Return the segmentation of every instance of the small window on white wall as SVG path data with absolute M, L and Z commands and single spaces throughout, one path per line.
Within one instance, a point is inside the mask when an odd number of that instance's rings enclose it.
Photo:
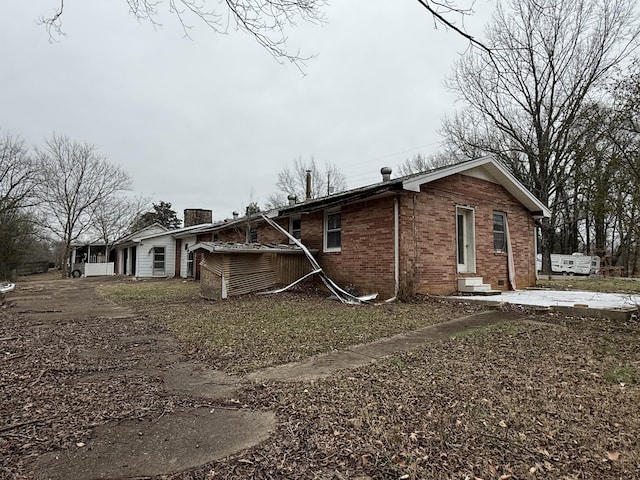
M 324 252 L 337 252 L 341 251 L 341 212 L 338 210 L 336 210 L 325 212 L 324 227 Z

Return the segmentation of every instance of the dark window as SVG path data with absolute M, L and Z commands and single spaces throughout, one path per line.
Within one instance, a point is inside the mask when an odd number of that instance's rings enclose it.
M 194 256 L 194 252 L 188 252 L 187 263 L 187 277 L 193 277 L 193 270 Z
M 458 260 L 458 264 L 462 265 L 465 264 L 465 231 L 464 233 L 465 225 L 465 216 L 462 214 L 457 214 L 457 246 Z
M 249 243 L 257 243 L 258 241 L 258 233 L 257 229 L 251 229 L 250 232 L 249 239 Z
M 495 252 L 506 252 L 506 237 L 505 218 L 505 214 L 502 212 L 493 212 L 493 225 L 494 247 Z
M 299 218 L 291 218 L 290 221 L 290 226 L 289 233 L 295 238 L 299 240 L 301 239 L 301 219 Z

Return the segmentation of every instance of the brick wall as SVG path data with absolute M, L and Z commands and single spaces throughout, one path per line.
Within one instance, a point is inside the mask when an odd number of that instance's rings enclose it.
M 255 224 L 253 228 L 257 228 L 258 232 L 258 243 L 267 244 L 289 244 L 289 238 L 262 220 L 259 223 Z M 289 232 L 289 224 L 288 219 L 277 219 L 276 223 Z
M 517 287 L 521 288 L 535 284 L 534 223 L 528 211 L 502 187 L 491 182 L 463 175 L 454 175 L 426 185 L 418 193 L 404 192 L 397 195 L 346 205 L 341 208 L 342 244 L 340 252 L 323 252 L 324 211 L 301 215 L 301 240 L 308 248 L 318 250 L 318 261 L 326 274 L 342 287 L 354 285 L 360 294 L 377 292 L 382 300 L 395 295 L 394 260 L 394 198 L 398 199 L 400 210 L 399 222 L 400 266 L 399 287 L 403 293 L 451 294 L 457 290 L 457 279 L 466 276 L 480 276 L 495 289 L 508 289 L 507 255 L 493 251 L 493 211 L 499 211 L 507 214 L 515 262 Z M 461 274 L 457 272 L 456 231 L 456 206 L 464 206 L 474 210 L 476 273 Z M 257 224 L 259 243 L 289 243 L 287 238 L 263 221 Z M 244 241 L 244 233 L 231 229 L 217 234 L 220 241 Z M 279 219 L 278 223 L 288 231 L 288 219 Z
M 493 211 L 499 211 L 507 214 L 515 263 L 517 288 L 535 284 L 534 235 L 533 219 L 524 207 L 502 187 L 493 183 L 464 175 L 455 175 L 423 186 L 421 193 L 403 195 L 401 199 L 401 279 L 412 279 L 415 291 L 424 293 L 447 294 L 455 292 L 457 288 L 457 279 L 466 276 L 480 276 L 495 289 L 508 289 L 507 254 L 495 253 L 493 245 Z M 472 208 L 474 212 L 476 272 L 467 274 L 457 273 L 456 228 L 456 205 Z
M 315 241 L 320 251 L 320 264 L 328 275 L 340 286 L 355 285 L 359 294 L 378 293 L 381 300 L 394 296 L 395 285 L 394 272 L 394 201 L 392 197 L 381 198 L 342 207 L 341 211 L 342 239 L 341 251 L 333 253 L 322 253 L 324 215 L 317 215 L 316 223 L 322 228 L 315 228 L 321 234 Z M 302 225 L 304 239 L 305 232 L 303 220 Z

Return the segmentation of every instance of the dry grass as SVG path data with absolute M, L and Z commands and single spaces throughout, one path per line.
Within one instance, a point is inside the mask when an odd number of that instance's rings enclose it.
M 441 301 L 354 306 L 341 304 L 316 293 L 307 293 L 245 296 L 219 302 L 209 302 L 199 298 L 196 282 L 164 281 L 104 285 L 100 290 L 115 302 L 132 306 L 148 318 L 170 328 L 188 347 L 191 353 L 205 359 L 218 368 L 238 373 L 303 359 L 315 354 L 375 340 L 451 319 L 477 308 Z
M 601 320 L 546 317 L 549 324 L 514 323 L 495 326 L 457 337 L 310 385 L 263 384 L 245 392 L 242 401 L 252 408 L 260 407 L 277 410 L 280 424 L 278 432 L 268 444 L 177 478 L 247 478 L 502 479 L 621 479 L 640 478 L 640 444 L 637 433 L 640 429 L 640 325 L 623 325 Z

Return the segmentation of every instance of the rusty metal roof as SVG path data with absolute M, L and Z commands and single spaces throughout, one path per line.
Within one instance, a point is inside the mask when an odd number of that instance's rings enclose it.
M 189 247 L 187 251 L 205 250 L 212 253 L 276 253 L 299 254 L 303 254 L 302 249 L 295 245 L 281 244 L 240 243 L 226 242 L 214 241 L 216 242 L 199 242 Z

